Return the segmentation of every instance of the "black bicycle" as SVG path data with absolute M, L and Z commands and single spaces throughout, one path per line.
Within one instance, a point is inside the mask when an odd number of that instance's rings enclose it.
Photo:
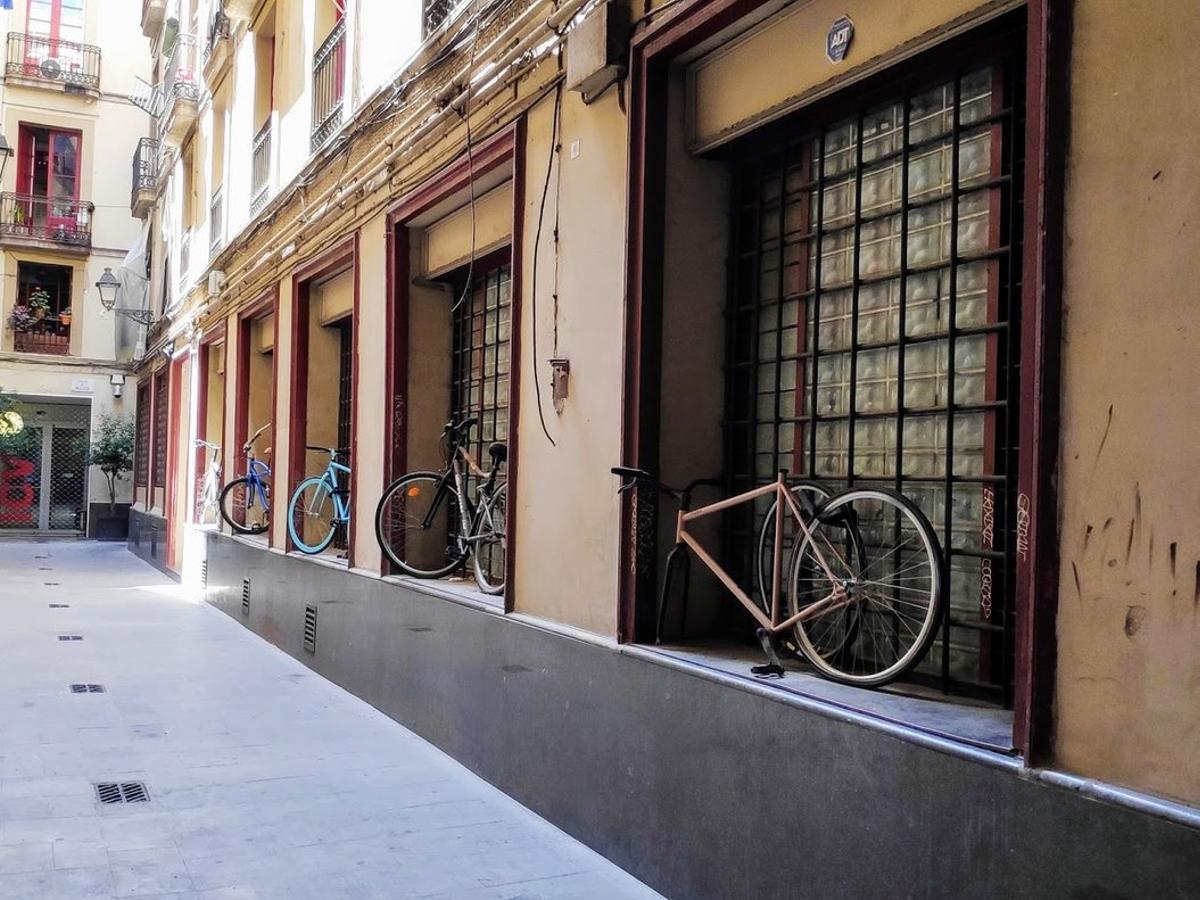
M 417 471 L 406 474 L 387 487 L 377 508 L 375 519 L 377 541 L 385 554 L 403 573 L 420 578 L 439 578 L 449 576 L 471 556 L 475 578 L 481 590 L 489 594 L 502 594 L 505 582 L 507 484 L 499 472 L 507 457 L 506 444 L 494 443 L 489 446 L 490 470 L 484 471 L 475 462 L 466 448 L 469 431 L 479 422 L 473 417 L 445 424 L 440 441 L 446 466 L 440 471 Z

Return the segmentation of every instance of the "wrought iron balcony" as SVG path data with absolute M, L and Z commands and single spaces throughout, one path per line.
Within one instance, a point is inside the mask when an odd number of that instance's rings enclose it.
M 313 94 L 311 148 L 315 153 L 334 132 L 342 122 L 345 75 L 345 20 L 341 19 L 313 55 Z
M 15 32 L 8 33 L 6 73 L 8 77 L 23 79 L 69 90 L 98 93 L 100 87 L 101 49 L 97 46 Z
M 428 36 L 434 33 L 457 13 L 466 6 L 466 0 L 424 0 L 422 20 L 424 36 Z
M 131 102 L 159 121 L 159 134 L 163 143 L 179 146 L 198 118 L 198 104 L 201 94 L 201 74 L 197 67 L 197 43 L 194 35 L 182 34 L 176 37 L 161 83 L 152 85 L 140 78 L 136 79 L 129 96 Z
M 272 119 L 268 118 L 254 139 L 252 147 L 252 158 L 250 215 L 254 216 L 265 206 L 269 196 L 271 165 Z
M 144 218 L 153 207 L 156 198 L 159 172 L 159 140 L 152 138 L 142 138 L 139 142 L 132 161 L 131 200 L 131 212 L 134 217 Z
M 215 85 L 231 60 L 232 56 L 232 27 L 230 18 L 218 7 L 210 21 L 203 56 L 203 68 L 205 81 L 210 85 Z
M 46 316 L 25 330 L 13 330 L 13 349 L 17 352 L 36 353 L 58 355 L 68 355 L 70 351 L 70 325 L 53 316 Z
M 88 201 L 5 192 L 0 194 L 0 243 L 60 250 L 84 254 L 91 250 L 91 223 L 94 205 Z

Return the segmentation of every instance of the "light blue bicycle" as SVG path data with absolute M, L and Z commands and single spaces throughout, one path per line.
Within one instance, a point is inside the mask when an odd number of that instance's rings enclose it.
M 289 533 L 296 548 L 306 554 L 319 554 L 329 546 L 339 529 L 348 529 L 350 520 L 349 467 L 337 462 L 338 451 L 333 448 L 306 446 L 307 450 L 328 453 L 329 461 L 324 474 L 307 478 L 298 485 L 290 500 L 288 514 Z M 347 485 L 343 488 L 339 486 L 339 473 L 344 474 Z

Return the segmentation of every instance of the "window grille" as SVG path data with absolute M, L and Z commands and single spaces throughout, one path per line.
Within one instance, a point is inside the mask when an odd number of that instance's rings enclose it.
M 337 444 L 339 461 L 353 469 L 353 460 L 351 455 L 352 443 L 353 408 L 353 356 L 354 350 L 352 320 L 348 317 L 337 323 L 339 334 L 339 385 L 337 419 Z M 348 546 L 348 536 L 347 529 L 338 529 L 331 546 L 339 550 L 346 550 Z M 345 473 L 339 473 L 339 486 L 347 492 L 350 488 L 349 477 Z
M 424 0 L 423 7 L 423 27 L 425 36 L 429 36 L 437 30 L 465 5 L 465 0 Z
M 474 274 L 468 294 L 456 306 L 453 325 L 452 412 L 455 419 L 477 416 L 480 424 L 470 432 L 471 443 L 468 449 L 479 463 L 486 468 L 488 461 L 486 449 L 492 442 L 508 440 L 510 324 L 510 265 L 505 264 Z M 456 301 L 463 295 L 460 284 L 453 293 Z
M 838 489 L 852 485 L 893 487 L 919 504 L 939 533 L 947 560 L 949 615 L 931 652 L 915 675 L 944 689 L 1009 704 L 1013 662 L 1021 211 L 1021 67 L 1005 59 L 824 126 L 807 123 L 754 148 L 736 170 L 734 267 L 729 312 L 729 361 L 726 431 L 731 491 L 770 481 L 780 467 Z M 750 572 L 754 537 L 767 503 L 728 517 L 729 547 Z
M 138 386 L 137 395 L 135 461 L 135 487 L 142 487 L 148 485 L 149 479 L 150 433 L 150 387 L 149 383 L 144 382 Z
M 164 366 L 154 378 L 154 466 L 153 487 L 166 487 L 168 429 L 168 390 L 169 382 L 168 369 Z

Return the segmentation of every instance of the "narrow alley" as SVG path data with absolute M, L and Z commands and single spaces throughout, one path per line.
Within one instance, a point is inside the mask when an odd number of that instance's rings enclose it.
M 180 587 L 127 552 L 123 545 L 65 541 L 0 541 L 0 788 L 0 898 L 88 898 L 168 896 L 174 898 L 348 898 L 352 897 L 559 898 L 658 896 L 633 878 L 489 785 L 392 720 L 300 665 L 215 609 L 187 598 Z M 100 801 L 100 784 L 116 784 L 109 800 Z

